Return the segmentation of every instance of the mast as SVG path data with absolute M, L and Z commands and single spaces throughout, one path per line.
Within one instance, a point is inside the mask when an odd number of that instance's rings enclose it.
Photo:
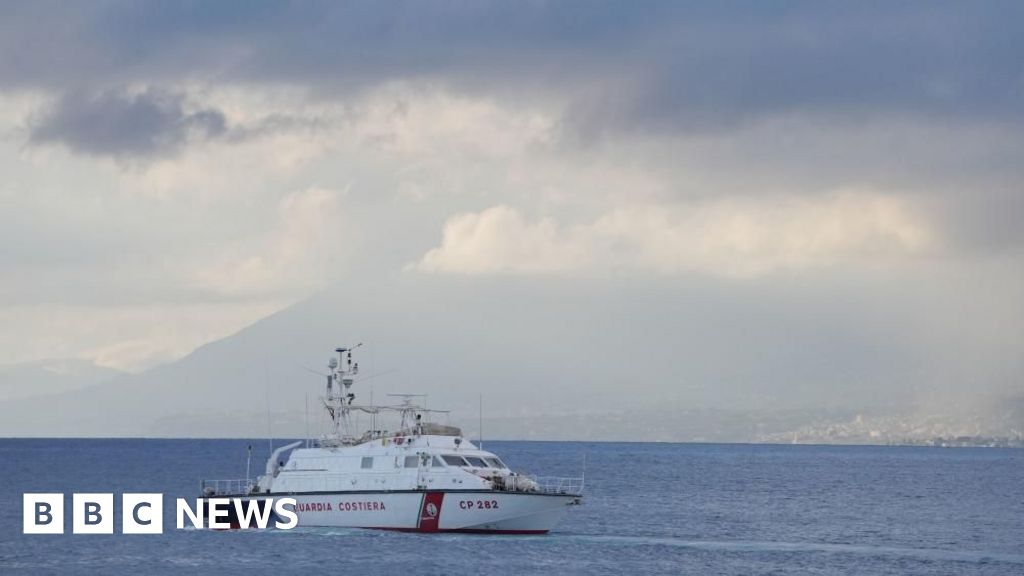
M 327 445 L 350 444 L 354 440 L 349 416 L 356 396 L 351 390 L 355 376 L 359 371 L 358 363 L 354 363 L 352 357 L 353 350 L 360 347 L 362 342 L 354 346 L 336 348 L 337 358 L 331 358 L 328 363 L 327 390 L 323 401 L 332 423 L 331 428 L 324 440 Z
M 373 405 L 372 395 L 370 404 L 356 404 L 352 387 L 359 372 L 359 364 L 352 361 L 353 351 L 362 345 L 361 343 L 351 347 L 339 347 L 335 351 L 339 356 L 329 358 L 326 393 L 322 398 L 324 408 L 330 419 L 330 427 L 327 433 L 322 436 L 321 445 L 331 447 L 354 445 L 367 440 L 380 437 L 383 433 L 375 428 L 381 424 L 375 416 L 382 411 L 399 413 L 400 421 L 398 433 L 413 434 L 421 434 L 425 423 L 424 416 L 434 413 L 448 413 L 444 410 L 432 410 L 418 404 L 413 399 L 427 398 L 424 394 L 387 394 L 387 396 L 401 398 L 399 405 Z M 352 412 L 364 412 L 371 415 L 371 429 L 364 434 L 354 428 L 355 424 Z M 375 377 L 371 375 L 367 379 Z

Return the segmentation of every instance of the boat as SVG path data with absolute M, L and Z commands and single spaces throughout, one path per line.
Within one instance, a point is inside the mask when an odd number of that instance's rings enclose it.
M 539 477 L 511 470 L 500 457 L 467 439 L 458 427 L 433 421 L 448 411 L 429 409 L 419 404 L 423 396 L 407 394 L 388 395 L 398 400 L 388 405 L 358 404 L 353 390 L 360 367 L 352 361 L 356 346 L 337 348 L 329 361 L 325 396 L 321 398 L 329 423 L 327 432 L 317 441 L 296 442 L 274 449 L 261 476 L 254 479 L 201 481 L 201 497 L 205 508 L 213 498 L 237 498 L 261 510 L 274 499 L 293 498 L 299 527 L 346 527 L 418 532 L 453 532 L 499 534 L 547 534 L 570 508 L 583 502 L 584 477 Z M 356 419 L 360 415 L 369 415 L 370 429 L 357 434 Z M 378 428 L 387 415 L 399 425 L 392 431 Z M 229 518 L 232 527 L 244 527 L 233 510 Z

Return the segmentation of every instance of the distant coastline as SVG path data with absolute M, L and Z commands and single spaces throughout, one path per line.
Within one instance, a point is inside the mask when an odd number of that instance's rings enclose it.
M 584 443 L 611 444 L 668 444 L 713 445 L 784 446 L 863 447 L 900 447 L 1024 449 L 1024 439 L 1016 438 L 959 437 L 955 438 L 936 438 L 931 441 L 910 440 L 885 442 L 829 441 L 814 441 L 809 439 L 796 442 L 750 441 L 661 440 L 619 439 L 610 438 L 592 439 L 548 438 L 501 438 L 484 439 L 488 442 Z M 21 441 L 41 441 L 60 440 L 83 441 L 131 441 L 136 440 L 159 441 L 207 441 L 214 440 L 250 442 L 255 446 L 263 446 L 268 442 L 267 438 L 240 436 L 209 437 L 165 436 L 0 436 L 0 442 L 12 440 Z M 276 445 L 305 439 L 297 437 L 274 437 L 271 441 Z

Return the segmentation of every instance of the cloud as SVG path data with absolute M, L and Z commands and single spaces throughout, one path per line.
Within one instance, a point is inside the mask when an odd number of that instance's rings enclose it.
M 545 218 L 529 223 L 518 210 L 502 204 L 478 213 L 466 213 L 453 216 L 445 224 L 442 245 L 427 252 L 417 266 L 422 270 L 432 272 L 450 272 L 476 274 L 487 273 L 549 273 L 574 269 L 581 263 L 580 259 L 589 255 L 578 237 L 565 237 L 553 219 Z
M 350 95 L 396 80 L 416 80 L 448 86 L 459 92 L 515 100 L 558 100 L 571 112 L 566 125 L 583 134 L 630 131 L 695 132 L 727 130 L 768 118 L 796 113 L 830 117 L 852 115 L 875 117 L 914 116 L 943 121 L 981 118 L 1020 121 L 1024 113 L 1021 94 L 1024 44 L 1016 26 L 1024 9 L 1017 3 L 954 3 L 848 4 L 805 2 L 768 5 L 758 2 L 694 4 L 667 1 L 638 4 L 581 1 L 517 3 L 249 3 L 242 11 L 233 6 L 198 3 L 152 4 L 141 10 L 130 1 L 74 6 L 36 1 L 8 7 L 0 27 L 0 87 L 41 87 L 58 92 L 128 84 L 163 85 L 214 78 L 219 84 L 304 86 L 322 95 Z
M 934 244 L 934 235 L 928 222 L 903 199 L 871 192 L 845 191 L 812 198 L 798 197 L 729 198 L 664 205 L 635 205 L 613 210 L 588 223 L 563 227 L 549 217 L 530 222 L 517 210 L 503 204 L 477 213 L 465 213 L 451 217 L 444 226 L 442 244 L 426 253 L 414 267 L 422 271 L 467 274 L 538 274 L 625 270 L 669 274 L 692 273 L 738 278 L 763 276 L 777 271 L 813 268 L 859 259 L 888 260 L 921 254 Z
M 213 302 L 204 301 L 179 303 L 122 303 L 107 306 L 71 305 L 54 302 L 38 305 L 0 307 L 0 324 L 6 328 L 0 332 L 0 362 L 9 363 L 17 359 L 86 358 L 100 365 L 128 371 L 136 371 L 179 358 L 205 343 L 227 336 L 289 305 L 289 301 L 259 301 Z
M 95 95 L 72 92 L 58 99 L 55 104 L 31 125 L 29 139 L 35 145 L 60 144 L 75 152 L 96 156 L 143 158 L 177 153 L 190 141 L 199 141 L 223 136 L 228 128 L 224 113 L 212 108 L 189 109 L 182 94 L 152 89 L 134 93 L 124 90 L 105 91 Z
M 622 313 L 621 330 L 656 331 L 665 361 L 648 363 L 650 382 L 702 381 L 754 390 L 767 374 L 812 385 L 850 376 L 901 387 L 942 378 L 967 382 L 1020 381 L 1020 335 L 1022 134 L 1024 41 L 1018 30 L 1024 5 L 964 3 L 622 3 L 598 2 L 334 3 L 62 3 L 43 1 L 5 4 L 0 30 L 0 253 L 5 281 L 0 288 L 0 362 L 51 356 L 84 356 L 135 369 L 181 355 L 340 279 L 372 285 L 371 301 L 415 305 L 416 298 L 385 298 L 380 290 L 396 277 L 411 284 L 410 295 L 435 287 L 454 327 L 481 319 L 461 308 L 467 297 L 513 305 L 521 286 L 545 295 L 544 318 L 577 305 L 581 320 Z M 758 331 L 740 321 L 731 333 L 718 318 L 744 312 L 768 318 Z M 561 321 L 563 342 L 583 342 L 599 330 Z M 665 295 L 643 318 L 626 312 L 644 293 Z M 680 349 L 707 361 L 700 374 L 678 372 Z M 635 284 L 638 291 L 612 289 L 599 307 L 578 296 L 609 286 Z M 961 357 L 975 351 L 957 374 L 932 359 Z M 801 315 L 804 339 L 779 338 Z M 894 360 L 850 353 L 851 340 Z M 719 355 L 700 349 L 710 338 L 720 340 Z M 688 341 L 676 333 L 688 321 L 695 331 Z M 537 325 L 525 321 L 520 333 L 534 338 Z M 894 363 L 924 369 L 919 373 L 893 371 Z M 407 262 L 422 274 L 395 274 Z
M 197 287 L 223 294 L 275 296 L 307 292 L 323 286 L 330 274 L 332 261 L 344 252 L 345 245 L 339 232 L 342 224 L 339 198 L 342 193 L 319 188 L 312 188 L 287 195 L 277 205 L 277 224 L 263 234 L 238 240 L 220 250 L 220 256 L 197 266 L 194 275 Z

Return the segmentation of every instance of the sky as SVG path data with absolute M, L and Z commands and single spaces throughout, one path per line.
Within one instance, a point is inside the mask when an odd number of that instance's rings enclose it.
M 120 371 L 143 373 L 289 307 L 354 282 L 407 295 L 421 285 L 452 307 L 434 331 L 455 331 L 478 320 L 478 308 L 457 306 L 467 294 L 530 298 L 537 322 L 492 327 L 523 338 L 592 342 L 594 324 L 560 319 L 615 317 L 616 339 L 638 340 L 648 401 L 686 382 L 708 406 L 737 402 L 736 390 L 774 393 L 863 403 L 887 394 L 923 405 L 1024 392 L 1024 37 L 1019 33 L 1024 7 L 1016 2 L 146 2 L 5 2 L 0 24 L 0 365 L 75 358 Z M 375 333 L 402 330 L 401 319 L 385 316 L 391 324 L 366 328 Z

